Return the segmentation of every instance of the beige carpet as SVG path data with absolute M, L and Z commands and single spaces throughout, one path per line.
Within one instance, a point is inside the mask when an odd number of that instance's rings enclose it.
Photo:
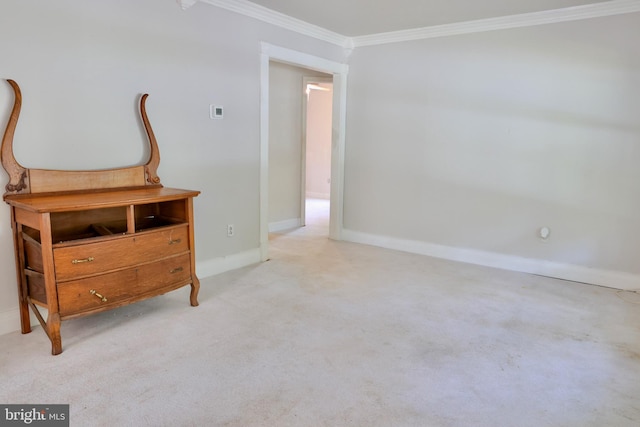
M 271 261 L 203 280 L 199 308 L 188 306 L 188 288 L 121 309 L 63 323 L 63 354 L 51 357 L 49 341 L 39 327 L 27 336 L 16 333 L 0 336 L 0 403 L 71 403 L 71 426 L 572 426 L 640 426 L 640 304 L 636 294 L 435 259 L 326 239 L 326 221 L 315 218 L 304 228 L 272 236 Z

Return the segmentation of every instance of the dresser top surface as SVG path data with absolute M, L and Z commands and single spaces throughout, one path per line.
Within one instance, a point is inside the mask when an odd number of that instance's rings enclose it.
M 125 206 L 184 199 L 198 196 L 201 192 L 194 190 L 189 190 L 160 187 L 125 189 L 105 191 L 79 192 L 64 194 L 41 194 L 6 196 L 4 201 L 14 207 L 40 213 L 57 212 Z

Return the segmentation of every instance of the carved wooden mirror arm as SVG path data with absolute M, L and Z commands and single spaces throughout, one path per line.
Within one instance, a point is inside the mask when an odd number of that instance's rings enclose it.
M 144 94 L 141 98 L 140 103 L 140 112 L 144 127 L 147 134 L 150 145 L 150 156 L 148 161 L 145 165 L 145 170 L 147 178 L 147 182 L 150 184 L 160 184 L 160 179 L 157 175 L 157 170 L 160 160 L 160 155 L 158 145 L 146 112 L 146 101 L 148 97 L 148 94 Z
M 133 166 L 124 168 L 100 170 L 74 171 L 38 169 L 25 168 L 16 161 L 13 151 L 13 140 L 22 104 L 22 95 L 18 84 L 12 80 L 7 80 L 13 89 L 14 95 L 14 105 L 3 136 L 0 151 L 0 163 L 9 176 L 9 182 L 6 186 L 5 198 L 9 195 L 96 190 L 153 186 L 161 187 L 160 179 L 157 174 L 160 158 L 157 142 L 146 113 L 146 100 L 149 94 L 144 94 L 140 100 L 140 113 L 150 146 L 150 156 L 146 164 L 139 166 Z
M 20 89 L 17 83 L 11 79 L 6 81 L 12 86 L 14 93 L 14 105 L 3 136 L 0 154 L 0 160 L 3 167 L 9 176 L 9 182 L 6 186 L 7 193 L 19 193 L 24 192 L 28 192 L 28 170 L 19 164 L 16 160 L 13 153 L 13 140 L 18 119 L 20 114 L 22 102 L 22 97 Z

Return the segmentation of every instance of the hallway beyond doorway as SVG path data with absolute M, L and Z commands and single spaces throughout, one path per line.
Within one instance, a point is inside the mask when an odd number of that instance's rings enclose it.
M 307 198 L 305 202 L 306 210 L 306 226 L 310 226 L 315 228 L 322 229 L 324 233 L 328 236 L 330 208 L 330 201 L 326 199 Z

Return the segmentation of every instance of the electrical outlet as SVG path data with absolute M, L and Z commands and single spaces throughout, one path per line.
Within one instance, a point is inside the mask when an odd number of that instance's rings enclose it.
M 232 224 L 228 224 L 227 227 L 227 236 L 229 237 L 233 237 L 234 235 L 234 225 Z

